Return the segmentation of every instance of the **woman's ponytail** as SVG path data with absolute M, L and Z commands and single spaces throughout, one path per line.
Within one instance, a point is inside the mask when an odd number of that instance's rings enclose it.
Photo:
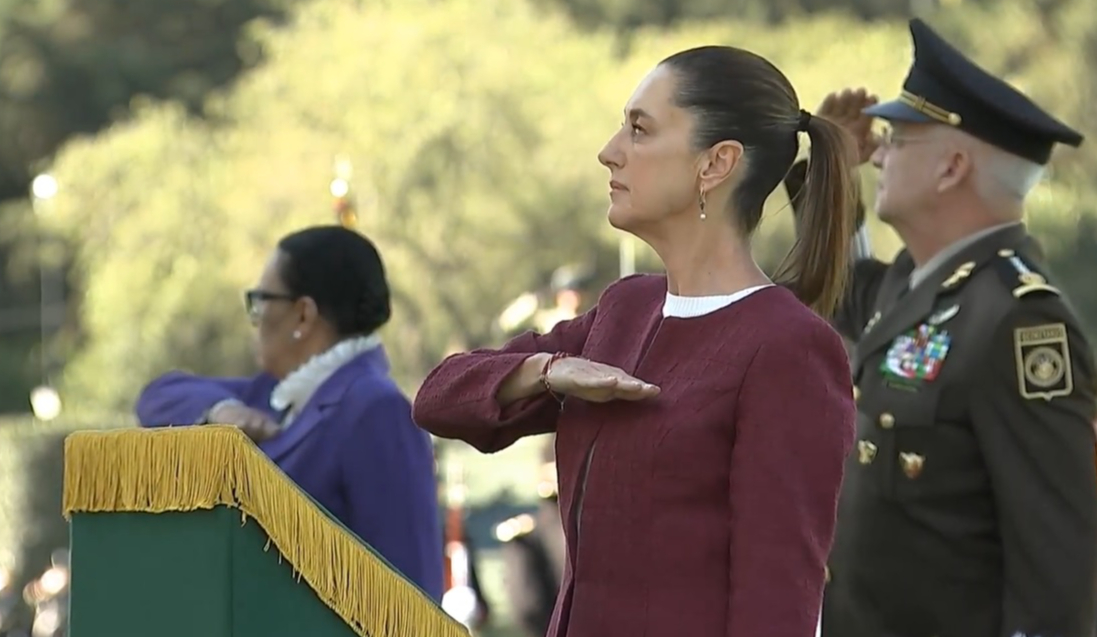
M 854 142 L 843 128 L 825 119 L 804 115 L 803 126 L 812 144 L 803 189 L 797 194 L 796 239 L 792 249 L 780 267 L 775 279 L 793 291 L 800 300 L 821 316 L 830 318 L 842 302 L 850 272 L 850 259 L 855 230 L 858 194 L 851 165 Z

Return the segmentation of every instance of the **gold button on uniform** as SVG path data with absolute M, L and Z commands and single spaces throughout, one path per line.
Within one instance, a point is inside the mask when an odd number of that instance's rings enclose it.
M 894 416 L 891 413 L 885 412 L 879 416 L 879 424 L 881 428 L 886 429 L 890 429 L 894 426 L 895 422 Z

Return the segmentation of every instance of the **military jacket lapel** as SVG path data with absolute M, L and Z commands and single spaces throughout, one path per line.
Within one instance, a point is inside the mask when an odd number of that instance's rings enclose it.
M 933 272 L 915 288 L 904 295 L 897 295 L 905 286 L 914 264 L 906 252 L 902 253 L 893 266 L 888 280 L 878 296 L 876 317 L 857 344 L 854 355 L 854 369 L 859 370 L 867 358 L 893 342 L 899 335 L 923 322 L 933 311 L 940 296 L 953 293 L 977 270 L 996 256 L 999 249 L 1017 247 L 1025 240 L 1026 234 L 1023 226 L 1017 225 L 989 235 L 962 250 Z

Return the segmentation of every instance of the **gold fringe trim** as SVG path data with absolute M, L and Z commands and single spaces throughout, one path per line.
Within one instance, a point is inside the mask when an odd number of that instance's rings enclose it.
M 64 516 L 85 512 L 133 512 L 156 513 L 234 507 L 254 519 L 302 580 L 361 637 L 468 637 L 468 631 L 417 588 L 321 511 L 237 427 L 223 426 L 190 427 L 73 433 L 65 440 Z

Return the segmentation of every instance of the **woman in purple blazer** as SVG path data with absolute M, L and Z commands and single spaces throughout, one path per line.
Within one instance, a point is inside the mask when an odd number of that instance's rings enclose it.
M 412 422 L 409 402 L 390 377 L 387 359 L 376 332 L 390 319 L 390 295 L 382 262 L 374 246 L 360 234 L 338 226 L 308 228 L 282 239 L 265 267 L 257 287 L 246 294 L 247 313 L 257 331 L 259 375 L 249 378 L 208 378 L 173 371 L 153 381 L 142 392 L 135 411 L 142 426 L 234 424 L 246 432 L 275 463 L 306 492 L 436 601 L 442 596 L 443 561 L 433 455 L 429 437 Z

